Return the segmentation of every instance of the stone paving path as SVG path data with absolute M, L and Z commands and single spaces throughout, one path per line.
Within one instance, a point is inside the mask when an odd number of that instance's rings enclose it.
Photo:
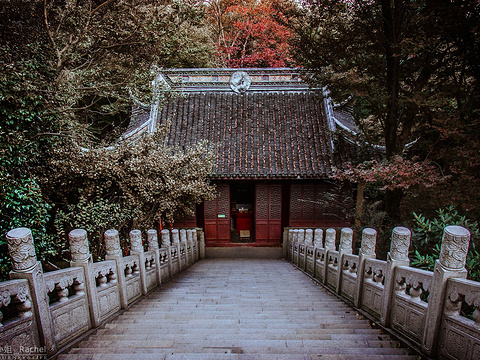
M 262 259 L 207 259 L 199 262 L 126 311 L 113 321 L 104 325 L 66 354 L 60 355 L 59 359 L 126 359 L 205 360 L 216 359 L 255 360 L 392 359 L 418 359 L 407 349 L 398 347 L 398 343 L 377 329 L 373 329 L 367 320 L 288 263 L 282 260 Z

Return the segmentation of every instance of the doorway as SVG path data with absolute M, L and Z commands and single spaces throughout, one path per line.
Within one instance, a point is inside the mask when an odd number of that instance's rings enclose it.
M 231 215 L 230 219 L 231 223 L 230 231 L 231 243 L 250 243 L 255 242 L 254 208 L 255 198 L 255 188 L 253 183 L 245 182 L 237 182 L 230 185 L 230 211 Z

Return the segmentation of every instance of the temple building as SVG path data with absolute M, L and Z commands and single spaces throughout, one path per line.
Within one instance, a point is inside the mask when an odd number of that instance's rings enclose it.
M 352 120 L 351 112 L 343 106 L 333 106 L 330 100 L 321 89 L 311 89 L 302 79 L 298 70 L 285 68 L 254 69 L 182 69 L 160 70 L 153 84 L 159 92 L 161 88 L 180 93 L 164 104 L 155 103 L 150 107 L 136 106 L 126 136 L 134 137 L 163 123 L 170 122 L 168 141 L 171 146 L 187 147 L 203 139 L 217 145 L 217 163 L 211 176 L 217 187 L 218 197 L 196 207 L 195 216 L 177 220 L 174 227 L 200 227 L 205 229 L 206 246 L 280 246 L 283 227 L 337 227 L 350 226 L 353 204 L 353 189 L 340 189 L 334 178 L 334 169 L 353 157 L 352 137 L 358 130 Z

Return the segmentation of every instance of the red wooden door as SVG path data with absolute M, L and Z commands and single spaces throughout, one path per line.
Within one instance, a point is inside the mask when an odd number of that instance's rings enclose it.
M 230 242 L 230 188 L 228 184 L 217 184 L 217 199 L 205 201 L 205 236 L 207 244 Z
M 257 184 L 255 188 L 255 236 L 256 242 L 280 243 L 282 234 L 281 223 L 282 218 L 281 214 L 282 200 L 281 202 L 282 190 L 281 185 Z

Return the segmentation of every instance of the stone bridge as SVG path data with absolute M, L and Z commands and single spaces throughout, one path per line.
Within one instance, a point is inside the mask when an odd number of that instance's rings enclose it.
M 131 251 L 127 257 L 121 253 L 118 231 L 110 230 L 105 233 L 106 261 L 93 263 L 85 230 L 74 230 L 69 235 L 72 260 L 70 268 L 45 273 L 36 258 L 31 231 L 21 227 L 6 234 L 13 267 L 11 281 L 0 282 L 0 358 L 121 359 L 257 359 L 261 360 L 334 359 L 417 359 L 421 358 L 458 359 L 480 359 L 480 284 L 466 279 L 465 263 L 470 237 L 466 229 L 451 225 L 445 229 L 440 258 L 433 273 L 409 267 L 410 230 L 400 227 L 394 229 L 387 261 L 375 259 L 376 231 L 364 228 L 359 255 L 354 255 L 352 249 L 353 230 L 345 228 L 338 235 L 334 229 L 285 229 L 283 239 L 284 259 L 205 259 L 204 237 L 201 229 L 162 231 L 160 245 L 155 230 L 147 231 L 148 252 L 144 250 L 141 231 L 133 230 L 130 234 Z

